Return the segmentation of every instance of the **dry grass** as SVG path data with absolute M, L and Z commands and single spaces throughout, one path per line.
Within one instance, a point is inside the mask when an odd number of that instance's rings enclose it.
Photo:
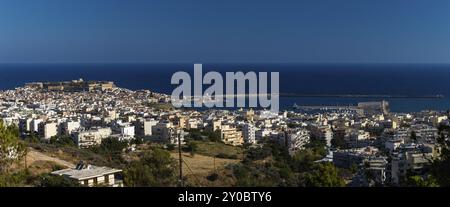
M 70 162 L 61 159 L 55 156 L 40 152 L 32 148 L 28 148 L 28 152 L 25 159 L 23 159 L 19 162 L 15 163 L 11 167 L 12 172 L 22 170 L 26 167 L 32 175 L 39 175 L 39 174 L 52 172 L 56 168 L 69 168 L 74 166 L 74 164 Z
M 200 154 L 208 156 L 216 156 L 221 154 L 224 155 L 229 156 L 233 156 L 237 159 L 243 158 L 242 157 L 243 151 L 242 147 L 233 146 L 218 142 L 200 141 L 190 141 L 196 144 L 198 146 L 197 153 Z
M 234 179 L 232 178 L 231 173 L 225 170 L 225 166 L 229 164 L 235 164 L 239 162 L 239 160 L 233 159 L 228 159 L 216 158 L 214 166 L 214 157 L 206 156 L 197 154 L 193 156 L 189 153 L 182 153 L 182 158 L 185 164 L 183 166 L 183 174 L 187 177 L 187 181 L 190 185 L 199 186 L 230 186 L 234 183 Z M 206 178 L 216 171 L 220 175 L 216 181 L 211 181 Z M 178 161 L 178 156 L 179 156 L 177 152 L 171 152 L 171 156 Z

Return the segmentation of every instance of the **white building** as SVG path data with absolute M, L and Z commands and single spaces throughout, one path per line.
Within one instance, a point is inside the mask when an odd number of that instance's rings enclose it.
M 291 156 L 295 154 L 298 150 L 304 149 L 304 147 L 310 140 L 310 133 L 308 130 L 304 129 L 298 129 L 298 130 L 291 132 L 288 133 L 287 140 L 287 145 L 289 153 Z
M 106 167 L 99 167 L 91 165 L 87 165 L 81 162 L 74 168 L 65 169 L 52 172 L 51 174 L 55 175 L 68 177 L 70 179 L 74 180 L 80 184 L 89 187 L 98 186 L 119 187 L 123 187 L 123 182 L 118 175 L 123 170 Z
M 391 152 L 397 149 L 400 145 L 404 144 L 404 139 L 390 139 L 385 142 L 385 148 L 389 150 Z
M 62 130 L 61 134 L 68 135 L 69 135 L 78 130 L 81 126 L 80 122 L 76 121 L 67 121 L 62 124 Z
M 433 116 L 430 118 L 430 122 L 435 126 L 437 126 L 442 122 L 448 119 L 448 117 L 446 116 Z
M 58 134 L 58 130 L 57 123 L 53 122 L 47 123 L 42 122 L 39 126 L 40 126 L 39 133 L 41 137 L 42 138 L 47 140 L 54 136 L 56 136 Z
M 179 128 L 174 127 L 174 125 L 170 122 L 161 122 L 163 123 L 158 123 L 154 126 L 152 128 L 153 132 L 152 130 L 153 135 L 159 139 L 161 141 L 172 144 L 178 144 L 178 139 L 180 139 L 181 144 L 185 144 L 184 139 L 184 138 L 187 134 L 188 133 Z
M 31 131 L 38 132 L 39 132 L 39 124 L 43 122 L 43 120 L 41 119 L 33 119 L 31 123 Z
M 135 136 L 135 127 L 130 125 L 125 125 L 120 127 L 121 133 L 122 136 L 125 137 L 130 138 L 134 138 Z
M 79 131 L 74 133 L 73 136 L 75 143 L 81 148 L 85 148 L 101 144 L 102 139 L 104 139 L 112 135 L 112 130 L 109 128 L 96 128 L 86 131 Z
M 155 127 L 158 123 L 158 121 L 153 119 L 149 119 L 151 120 L 145 120 L 143 124 L 143 133 L 144 131 L 143 135 L 146 136 L 152 136 L 152 129 L 154 125 Z

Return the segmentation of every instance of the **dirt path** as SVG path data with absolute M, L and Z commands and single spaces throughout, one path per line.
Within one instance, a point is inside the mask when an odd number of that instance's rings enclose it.
M 39 152 L 32 148 L 29 148 L 29 150 L 27 154 L 27 163 L 32 164 L 33 162 L 40 161 L 51 161 L 56 163 L 56 164 L 71 168 L 75 166 L 74 164 L 57 158 L 49 156 L 40 152 Z

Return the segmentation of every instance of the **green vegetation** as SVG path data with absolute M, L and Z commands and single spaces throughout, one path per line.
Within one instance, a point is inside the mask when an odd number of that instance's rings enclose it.
M 2 121 L 0 121 L 0 174 L 6 172 L 9 168 L 13 162 L 18 161 L 26 155 L 27 151 L 26 147 L 19 138 L 19 131 L 17 127 L 13 126 L 5 127 Z
M 29 143 L 39 143 L 41 142 L 39 138 L 37 133 L 35 132 L 31 132 L 24 138 L 24 142 L 25 141 Z
M 153 186 L 151 187 L 166 186 L 176 186 L 176 175 L 175 170 L 177 166 L 176 162 L 171 158 L 169 153 L 165 150 L 157 148 L 151 148 L 142 155 L 139 160 L 131 162 L 124 170 L 123 174 L 124 176 L 124 184 L 127 186 L 132 187 Z
M 190 152 L 191 153 L 191 157 L 192 156 L 196 155 L 194 154 L 197 153 L 198 149 L 198 144 L 195 142 L 189 141 L 186 146 L 185 146 L 183 150 L 186 151 Z
M 409 176 L 406 180 L 405 186 L 412 187 L 439 187 L 439 185 L 437 183 L 436 179 L 435 179 L 431 176 L 429 176 L 425 178 L 421 176 L 416 175 L 414 176 Z
M 413 177 L 408 180 L 410 184 L 411 183 L 418 185 L 429 185 L 433 186 L 436 184 L 443 187 L 450 187 L 450 142 L 449 138 L 450 130 L 450 126 L 444 125 L 440 125 L 438 128 L 439 132 L 439 136 L 437 140 L 441 148 L 441 152 L 440 156 L 432 161 L 430 168 L 430 176 L 423 178 Z
M 103 139 L 101 144 L 98 146 L 90 148 L 90 150 L 105 157 L 108 161 L 113 163 L 116 164 L 120 164 L 124 162 L 122 157 L 121 155 L 124 150 L 128 147 L 128 142 L 126 141 L 120 141 L 116 138 L 111 137 L 109 138 Z
M 34 184 L 34 186 L 39 187 L 80 187 L 81 185 L 77 182 L 76 181 L 63 176 L 58 176 L 47 174 L 43 174 L 38 177 Z
M 237 179 L 235 185 L 241 187 L 265 187 L 288 186 L 297 186 L 297 180 L 290 168 L 283 166 L 276 165 L 277 163 L 270 162 L 265 164 L 248 164 L 241 163 L 231 166 L 233 172 L 233 176 Z
M 417 136 L 415 131 L 411 131 L 410 137 L 412 141 L 413 140 L 415 143 L 417 140 Z
M 192 129 L 188 130 L 189 134 L 188 138 L 192 140 L 202 140 L 204 141 L 208 140 L 212 142 L 221 142 L 221 138 L 220 131 L 216 130 L 217 131 L 214 131 L 210 129 L 201 130 L 197 129 Z
M 73 140 L 70 136 L 64 135 L 60 136 L 55 136 L 50 138 L 50 143 L 59 146 L 67 146 L 71 147 L 72 146 L 76 146 L 75 142 Z
M 31 181 L 30 180 L 32 179 L 29 171 L 25 170 L 21 170 L 23 171 L 20 171 L 12 173 L 4 173 L 0 174 L 0 187 L 19 187 L 28 185 Z
M 309 144 L 305 150 L 301 150 L 291 157 L 288 153 L 285 147 L 273 142 L 268 142 L 259 148 L 252 148 L 247 150 L 246 155 L 242 163 L 230 166 L 236 179 L 236 186 L 293 186 L 316 187 L 328 186 L 332 187 L 345 186 L 344 180 L 338 174 L 338 169 L 334 167 L 331 163 L 315 163 L 315 161 L 323 157 L 325 152 L 324 145 L 320 142 L 313 142 Z
M 78 147 L 70 146 L 59 146 L 51 144 L 43 143 L 27 143 L 27 146 L 32 148 L 42 153 L 51 155 L 56 156 L 64 160 L 70 161 L 73 163 L 77 163 L 82 160 L 94 165 L 101 166 L 120 167 L 120 163 L 110 162 L 108 158 L 103 154 L 98 153 L 91 149 L 79 149 Z
M 227 145 L 223 143 L 219 142 L 203 141 L 198 141 L 192 140 L 188 142 L 191 145 L 195 145 L 197 149 L 196 148 L 196 153 L 207 156 L 211 156 L 211 157 L 220 155 L 223 158 L 238 159 L 236 158 L 242 157 L 243 152 L 243 148 L 241 147 Z
M 183 149 L 192 155 L 199 154 L 212 157 L 232 159 L 242 159 L 242 162 L 235 164 L 229 164 L 219 171 L 203 172 L 208 182 L 226 182 L 226 185 L 245 186 L 303 186 L 307 187 L 318 186 L 344 186 L 344 181 L 339 175 L 338 170 L 330 163 L 314 163 L 326 154 L 324 143 L 315 139 L 307 145 L 305 150 L 298 151 L 294 156 L 290 156 L 284 146 L 274 142 L 267 141 L 260 146 L 242 147 L 231 146 L 220 142 L 220 133 L 206 130 L 194 130 Z M 65 160 L 76 162 L 83 160 L 94 165 L 115 167 L 123 169 L 124 184 L 131 187 L 144 186 L 176 186 L 178 182 L 177 177 L 178 163 L 171 156 L 169 151 L 153 146 L 148 146 L 135 153 L 130 153 L 125 160 L 122 155 L 130 143 L 113 138 L 108 138 L 103 140 L 101 145 L 87 149 L 78 149 L 70 138 L 66 136 L 51 137 L 50 143 L 33 142 L 35 136 L 29 135 L 27 145 L 41 152 L 59 157 Z M 59 176 L 53 176 L 48 173 L 49 167 L 33 171 L 31 167 L 27 170 L 16 171 L 12 173 L 0 173 L 0 186 L 78 187 L 79 184 L 67 178 Z M 24 149 L 26 154 L 26 147 L 18 138 L 18 133 L 16 127 L 6 128 L 2 126 L 0 133 L 3 142 L 18 147 L 15 149 Z M 3 162 L 5 167 L 11 165 L 12 161 Z M 176 145 L 171 147 L 176 149 Z
M 301 124 L 297 123 L 289 123 L 286 125 L 290 128 L 297 128 L 303 126 Z
M 334 136 L 331 141 L 331 144 L 333 148 L 342 149 L 347 149 L 348 147 L 348 145 L 344 138 L 345 137 L 335 136 Z
M 304 173 L 300 178 L 301 182 L 300 182 L 303 186 L 308 187 L 344 187 L 345 183 L 343 179 L 339 177 L 338 173 L 338 169 L 331 163 L 322 163 L 320 164 L 316 164 L 312 166 L 310 171 Z
M 8 174 L 4 174 L 0 175 L 0 187 L 22 187 L 26 186 L 45 187 L 77 187 L 81 185 L 75 181 L 63 176 L 57 176 L 46 173 L 41 174 L 37 176 L 33 176 L 29 170 L 23 170 Z

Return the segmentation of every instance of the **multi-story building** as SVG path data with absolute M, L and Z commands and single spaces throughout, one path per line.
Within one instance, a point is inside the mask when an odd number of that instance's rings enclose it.
M 310 133 L 308 130 L 304 129 L 296 129 L 296 130 L 288 132 L 287 135 L 287 144 L 288 150 L 290 155 L 294 155 L 298 150 L 304 149 L 304 147 L 310 140 Z
M 255 139 L 259 141 L 262 140 L 267 137 L 270 137 L 271 131 L 271 130 L 264 128 L 262 129 L 260 129 L 255 132 Z
M 77 145 L 77 146 L 81 148 L 85 148 L 101 144 L 102 139 L 104 139 L 112 135 L 112 130 L 108 127 L 106 128 L 95 128 L 85 131 L 78 131 L 73 133 L 73 139 Z
M 398 184 L 408 173 L 421 175 L 427 164 L 429 164 L 433 157 L 433 149 L 427 146 L 423 145 L 418 145 L 412 143 L 408 144 L 404 144 L 399 147 L 396 152 L 392 153 L 391 170 L 391 183 Z
M 153 136 L 157 138 L 159 140 L 165 143 L 174 144 L 178 144 L 178 140 L 179 138 L 181 144 L 185 144 L 184 139 L 187 133 L 183 129 L 175 127 L 171 122 L 160 122 L 153 126 L 152 129 Z
M 243 134 L 244 142 L 248 144 L 255 144 L 256 142 L 255 132 L 256 130 L 254 125 L 250 123 L 245 123 L 243 127 Z
M 314 137 L 325 141 L 327 147 L 331 147 L 331 141 L 333 137 L 333 133 L 331 129 L 331 126 L 327 125 L 319 126 L 313 125 L 309 127 L 311 134 L 311 136 L 315 136 Z
M 122 136 L 128 138 L 134 138 L 135 136 L 135 127 L 131 125 L 122 125 L 124 126 L 120 126 L 120 131 Z
M 448 120 L 448 116 L 444 115 L 445 116 L 434 116 L 430 117 L 430 122 L 431 122 L 433 126 L 439 126 L 439 124 L 446 120 Z
M 364 160 L 367 158 L 372 157 L 377 155 L 378 151 L 378 149 L 371 147 L 368 147 L 364 148 L 357 148 L 342 150 L 338 150 L 334 152 L 333 153 L 333 164 L 338 167 L 345 168 L 350 168 L 354 166 L 358 166 L 362 165 Z
M 48 140 L 52 137 L 57 135 L 58 134 L 58 130 L 57 123 L 53 122 L 47 123 L 43 122 L 39 124 L 39 134 L 42 139 Z
M 365 168 L 366 172 L 370 174 L 372 176 L 370 176 L 375 182 L 379 184 L 383 184 L 386 182 L 387 176 L 387 166 L 388 164 L 387 157 L 379 156 L 370 156 L 363 161 L 364 163 Z
M 398 139 L 400 138 L 394 139 L 396 138 L 392 138 L 388 140 L 385 143 L 385 148 L 389 150 L 391 152 L 392 152 L 397 149 L 397 148 L 403 144 L 404 144 L 404 139 Z
M 44 122 L 43 121 L 42 119 L 33 119 L 31 123 L 31 131 L 38 133 L 39 131 L 39 127 L 40 123 Z
M 156 126 L 158 123 L 158 121 L 153 119 L 145 119 L 143 120 L 139 120 L 135 122 L 135 125 L 136 135 L 140 137 L 146 137 L 151 136 L 153 135 L 152 130 L 153 126 Z
M 33 120 L 32 118 L 23 118 L 19 120 L 19 128 L 20 132 L 22 132 L 23 133 L 32 131 L 32 127 L 31 124 Z
M 243 139 L 242 132 L 237 129 L 236 127 L 232 127 L 229 125 L 222 125 L 221 130 L 220 128 L 221 140 L 226 144 L 227 144 L 235 146 L 242 145 L 243 143 Z
M 61 126 L 61 133 L 59 134 L 68 135 L 69 135 L 78 130 L 81 126 L 80 122 L 78 121 L 74 121 L 70 120 L 70 121 L 63 122 Z

